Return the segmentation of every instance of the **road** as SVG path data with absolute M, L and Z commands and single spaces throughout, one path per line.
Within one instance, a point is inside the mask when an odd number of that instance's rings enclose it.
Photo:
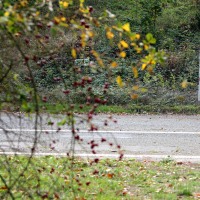
M 114 157 L 122 153 L 127 157 L 131 157 L 139 159 L 150 159 L 157 160 L 169 157 L 179 160 L 196 162 L 200 162 L 200 116 L 198 115 L 193 116 L 181 115 L 114 115 L 112 116 L 100 114 L 101 115 L 94 116 L 94 118 L 90 124 L 84 122 L 85 115 L 77 115 L 76 120 L 76 127 L 77 129 L 75 134 L 76 138 L 75 153 L 81 156 L 95 156 Z M 65 116 L 57 115 L 44 115 L 40 116 L 37 133 L 34 128 L 34 116 L 25 116 L 17 114 L 15 115 L 0 113 L 0 147 L 2 153 L 9 153 L 16 152 L 24 154 L 25 153 L 30 153 L 30 151 L 36 138 L 38 146 L 34 148 L 39 155 L 54 154 L 66 155 L 69 152 L 73 145 L 72 134 L 69 126 L 58 126 L 58 123 L 62 121 Z M 91 123 L 98 127 L 97 131 L 91 132 L 87 130 L 91 127 Z M 92 154 L 93 150 L 97 154 Z M 62 129 L 58 131 L 58 127 Z

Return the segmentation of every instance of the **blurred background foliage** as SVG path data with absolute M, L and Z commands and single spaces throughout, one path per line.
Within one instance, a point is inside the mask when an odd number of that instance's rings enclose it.
M 145 38 L 146 33 L 152 33 L 156 39 L 155 49 L 166 51 L 167 61 L 162 65 L 157 65 L 154 71 L 150 72 L 139 70 L 139 75 L 137 82 L 133 77 L 132 68 L 130 65 L 136 64 L 141 57 L 137 54 L 134 54 L 134 50 L 126 50 L 127 55 L 126 59 L 117 58 L 119 64 L 113 71 L 112 77 L 120 76 L 126 80 L 126 87 L 119 90 L 114 77 L 112 80 L 107 71 L 102 71 L 88 70 L 86 66 L 84 70 L 85 75 L 89 74 L 94 79 L 93 83 L 96 89 L 94 93 L 100 94 L 102 91 L 102 86 L 108 79 L 110 85 L 108 95 L 108 102 L 112 104 L 140 103 L 151 104 L 157 102 L 168 104 L 197 103 L 198 67 L 198 53 L 200 46 L 200 0 L 151 0 L 147 1 L 143 0 L 126 0 L 122 1 L 110 0 L 86 0 L 85 3 L 93 7 L 94 11 L 93 15 L 100 18 L 103 17 L 102 13 L 106 14 L 108 9 L 122 24 L 128 22 L 130 23 L 132 31 L 141 34 L 141 38 Z M 63 87 L 61 79 L 65 79 L 66 83 L 71 83 L 71 78 L 69 65 L 72 61 L 66 59 L 71 53 L 71 47 L 75 41 L 71 38 L 71 33 L 65 31 L 57 33 L 52 30 L 49 35 L 48 30 L 41 30 L 47 33 L 49 38 L 52 35 L 57 34 L 54 44 L 60 44 L 64 43 L 53 62 L 47 59 L 38 61 L 38 66 L 34 71 L 34 75 L 39 91 L 47 96 L 51 96 L 52 101 L 56 101 L 52 94 L 62 97 L 63 95 L 61 89 Z M 116 46 L 117 39 L 109 43 L 102 28 L 100 27 L 95 29 L 95 36 L 92 42 L 98 52 L 103 54 L 105 61 L 108 60 L 107 65 L 112 59 L 118 50 Z M 139 94 L 138 100 L 133 100 L 129 99 L 133 84 L 138 84 L 140 89 L 135 92 Z M 21 81 L 27 83 L 26 76 L 23 66 L 19 64 L 18 69 Z M 65 15 L 73 17 L 75 7 L 79 5 L 79 1 L 77 0 Z M 57 16 L 57 10 L 58 4 L 56 0 L 54 3 L 54 10 L 51 14 Z M 186 79 L 188 88 L 183 89 L 180 84 Z M 40 11 L 45 16 L 47 7 L 42 7 Z M 72 93 L 70 97 L 81 101 L 81 98 L 76 98 L 77 91 L 75 91 L 74 97 Z M 17 0 L 5 0 L 1 2 L 17 3 Z M 5 36 L 0 35 L 0 40 L 5 40 Z M 108 24 L 116 19 L 109 18 Z M 68 74 L 61 73 L 68 68 Z M 30 1 L 34 3 L 34 0 Z

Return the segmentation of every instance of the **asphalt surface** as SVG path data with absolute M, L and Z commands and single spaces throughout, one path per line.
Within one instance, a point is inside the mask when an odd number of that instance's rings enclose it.
M 37 131 L 35 131 L 35 115 L 27 116 L 19 114 L 0 113 L 0 152 L 5 153 L 10 153 L 14 152 L 23 153 L 30 153 L 33 146 L 35 151 L 40 154 L 64 154 L 69 153 L 73 149 L 77 155 L 99 155 L 108 157 L 118 155 L 122 153 L 128 157 L 133 157 L 140 158 L 147 157 L 155 159 L 156 158 L 164 158 L 167 156 L 175 157 L 184 160 L 191 160 L 200 161 L 200 116 L 198 115 L 193 116 L 183 115 L 114 115 L 110 116 L 101 114 L 93 117 L 93 121 L 89 122 L 84 121 L 87 117 L 83 115 L 76 116 L 75 124 L 75 132 L 74 136 L 77 138 L 75 148 L 73 141 L 70 126 L 66 125 L 62 126 L 57 124 L 60 122 L 66 117 L 62 115 L 43 115 L 39 117 L 37 125 Z M 98 127 L 98 131 L 88 132 L 92 124 Z M 37 142 L 37 146 L 33 145 Z

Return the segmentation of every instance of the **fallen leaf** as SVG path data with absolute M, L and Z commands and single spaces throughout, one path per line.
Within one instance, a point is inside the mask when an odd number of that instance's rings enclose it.
M 108 172 L 107 177 L 111 179 L 112 177 L 113 179 L 114 174 L 113 173 L 109 173 Z
M 3 187 L 0 187 L 0 190 L 5 190 L 9 189 L 5 186 L 1 186 Z
M 196 199 L 200 199 L 200 193 L 194 193 L 193 195 L 195 198 Z

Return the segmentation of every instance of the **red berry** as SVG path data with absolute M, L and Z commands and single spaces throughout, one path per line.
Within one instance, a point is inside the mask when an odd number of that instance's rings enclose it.
M 86 185 L 89 186 L 91 182 L 86 182 Z
M 43 102 L 47 102 L 47 97 L 45 95 L 42 99 Z
M 93 12 L 93 7 L 91 6 L 89 6 L 89 11 L 90 13 Z
M 63 93 L 65 94 L 69 94 L 70 92 L 70 90 L 64 90 Z
M 86 23 L 84 19 L 80 19 L 82 20 L 80 21 L 82 26 L 84 26 Z
M 85 28 L 90 28 L 89 24 L 85 24 Z
M 94 160 L 95 163 L 98 163 L 99 161 L 98 157 L 97 159 L 96 157 Z

